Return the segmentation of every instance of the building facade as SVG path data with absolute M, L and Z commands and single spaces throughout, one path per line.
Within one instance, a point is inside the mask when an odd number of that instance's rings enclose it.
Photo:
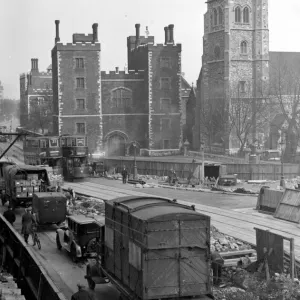
M 31 68 L 30 72 L 21 74 L 20 79 L 20 126 L 30 130 L 46 133 L 52 131 L 52 95 L 53 97 L 52 88 L 52 65 L 49 66 L 46 72 L 40 72 L 38 66 L 38 59 L 33 58 L 31 61 Z
M 182 85 L 181 64 L 181 44 L 174 44 L 174 25 L 165 26 L 165 44 L 154 44 L 154 36 L 140 36 L 140 25 L 136 23 L 136 35 L 127 37 L 128 67 L 129 71 L 120 71 L 117 67 L 115 71 L 105 72 L 101 70 L 101 61 L 100 57 L 101 49 L 98 39 L 97 24 L 93 24 L 93 33 L 88 35 L 80 34 L 73 34 L 73 43 L 61 44 L 59 36 L 59 21 L 55 21 L 56 25 L 56 32 L 55 45 L 52 51 L 53 85 L 53 121 L 55 134 L 87 134 L 89 138 L 89 148 L 91 153 L 98 151 L 105 151 L 107 155 L 130 155 L 135 150 L 143 155 L 155 155 L 180 151 L 182 143 L 183 109 L 183 90 L 188 89 L 188 84 Z
M 200 141 L 211 145 L 215 143 L 222 144 L 224 149 L 230 149 L 234 140 L 230 136 L 228 128 L 228 116 L 219 109 L 225 110 L 235 102 L 240 101 L 248 102 L 255 107 L 255 100 L 264 99 L 268 93 L 269 75 L 269 39 L 268 16 L 268 0 L 209 0 L 207 4 L 207 11 L 204 16 L 204 25 L 202 68 L 197 87 L 197 100 L 198 104 L 197 117 L 199 123 L 195 130 L 200 130 L 201 137 L 193 147 L 199 148 Z M 215 123 L 211 124 L 209 134 L 205 127 L 206 117 L 210 119 L 216 118 L 222 126 L 217 127 Z M 210 109 L 211 116 L 201 115 L 201 111 L 208 111 L 205 107 Z M 252 120 L 254 124 L 252 135 L 252 139 L 256 138 L 255 125 L 255 120 Z M 224 120 L 220 120 L 221 114 L 225 116 Z

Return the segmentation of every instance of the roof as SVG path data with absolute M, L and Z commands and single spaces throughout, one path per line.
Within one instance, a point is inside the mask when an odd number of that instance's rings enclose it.
M 81 214 L 79 215 L 74 215 L 68 216 L 68 218 L 75 222 L 79 224 L 86 224 L 97 223 L 103 225 L 104 225 L 104 218 L 103 216 L 99 216 L 91 217 Z
M 181 97 L 188 97 L 190 93 L 191 87 L 191 86 L 183 76 L 181 76 Z
M 115 203 L 118 208 L 125 211 L 129 211 L 131 215 L 139 219 L 144 220 L 150 220 L 154 218 L 161 217 L 169 215 L 177 214 L 186 215 L 194 215 L 203 218 L 203 216 L 210 218 L 195 211 L 192 207 L 183 205 L 176 203 L 171 200 L 166 198 L 146 196 L 128 196 L 126 197 L 122 197 L 106 202 L 113 205 L 112 202 Z

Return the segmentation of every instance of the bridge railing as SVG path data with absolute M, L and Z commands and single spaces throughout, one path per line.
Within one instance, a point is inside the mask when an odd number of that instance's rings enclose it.
M 25 281 L 27 286 L 31 291 L 34 296 L 34 300 L 67 300 L 65 296 L 59 291 L 51 279 L 30 248 L 23 240 L 23 239 L 15 229 L 8 223 L 4 217 L 0 213 L 0 244 L 2 256 L 2 264 L 7 267 L 9 273 L 11 273 L 14 277 L 18 278 L 22 277 Z

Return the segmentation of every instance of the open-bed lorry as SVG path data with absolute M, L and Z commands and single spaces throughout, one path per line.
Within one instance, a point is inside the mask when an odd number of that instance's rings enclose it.
M 89 262 L 86 271 L 86 278 L 90 288 L 95 289 L 96 284 L 103 284 L 110 282 L 119 290 L 122 299 L 138 299 L 142 300 L 149 299 L 155 300 L 162 299 L 213 299 L 211 283 L 210 262 L 210 217 L 196 212 L 194 207 L 179 204 L 174 200 L 157 197 L 141 197 L 132 196 L 114 199 L 105 203 L 105 225 L 99 239 L 97 259 Z

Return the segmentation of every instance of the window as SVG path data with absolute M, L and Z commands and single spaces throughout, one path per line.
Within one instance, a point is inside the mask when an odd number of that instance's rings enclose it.
M 171 68 L 171 58 L 169 57 L 161 57 L 160 60 L 160 67 L 163 68 Z
M 45 140 L 40 140 L 40 147 L 42 148 L 46 148 L 47 146 L 47 141 Z
M 221 7 L 218 8 L 219 19 L 219 23 L 220 25 L 223 24 L 223 11 Z
M 84 138 L 77 138 L 77 146 L 84 147 L 85 146 L 85 142 Z
M 163 140 L 163 149 L 170 149 L 170 140 Z
M 105 226 L 105 245 L 112 250 L 114 250 L 114 234 L 113 229 L 109 228 L 110 227 Z
M 122 88 L 118 88 L 112 91 L 112 106 L 115 107 L 127 107 L 131 106 L 132 98 L 132 91 L 128 89 Z
M 160 81 L 161 85 L 161 89 L 170 89 L 171 87 L 171 82 L 170 78 L 164 77 L 166 78 L 161 78 Z
M 38 97 L 37 100 L 37 105 L 40 105 L 44 103 L 44 97 Z
M 162 118 L 164 119 L 161 119 L 161 131 L 163 131 L 171 128 L 171 119 L 166 118 Z
M 245 7 L 243 11 L 243 22 L 245 23 L 249 23 L 249 8 L 247 7 Z
M 220 47 L 219 46 L 215 46 L 214 51 L 215 59 L 220 59 Z
M 84 110 L 85 108 L 85 99 L 76 99 L 76 108 L 80 110 Z
M 241 8 L 240 7 L 236 7 L 235 10 L 235 21 L 236 23 L 240 23 L 241 21 Z
M 84 78 L 76 78 L 76 87 L 79 88 L 85 88 L 85 83 Z
M 216 26 L 218 23 L 218 16 L 217 9 L 215 9 L 213 10 L 214 18 L 214 25 Z
M 80 69 L 84 68 L 84 59 L 82 58 L 77 58 L 75 59 L 76 63 L 76 68 Z
M 85 123 L 76 123 L 76 133 L 79 134 L 85 134 Z M 76 145 L 76 141 L 75 139 L 75 143 Z
M 160 109 L 163 111 L 169 111 L 171 107 L 171 99 L 167 98 L 163 98 L 162 100 L 161 98 Z
M 58 147 L 58 139 L 51 139 L 49 140 L 50 142 L 50 147 Z
M 141 248 L 134 243 L 130 241 L 129 242 L 128 248 L 129 253 L 128 254 L 129 264 L 131 264 L 135 269 L 140 270 L 141 270 L 141 261 L 142 253 Z
M 246 41 L 242 41 L 240 46 L 241 50 L 241 54 L 247 54 L 247 42 Z
M 246 92 L 246 82 L 244 81 L 240 81 L 239 84 L 239 92 L 244 93 Z

